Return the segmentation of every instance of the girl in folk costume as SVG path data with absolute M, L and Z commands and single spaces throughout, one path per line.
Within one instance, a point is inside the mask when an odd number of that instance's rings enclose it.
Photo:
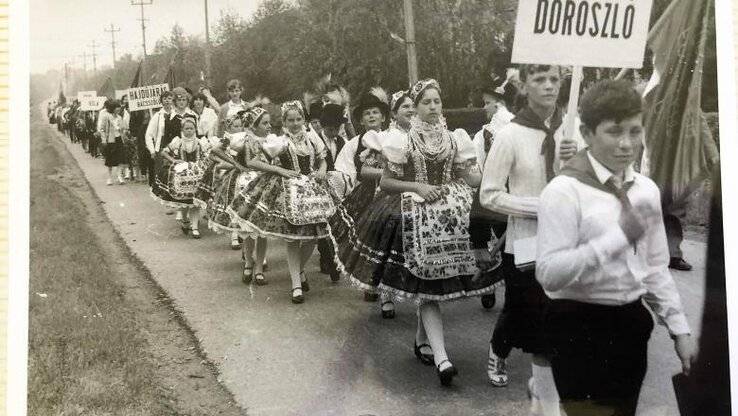
M 304 302 L 303 292 L 310 290 L 303 269 L 313 252 L 317 239 L 328 238 L 327 220 L 335 211 L 335 206 L 324 184 L 326 177 L 325 146 L 317 135 L 306 131 L 303 107 L 298 100 L 282 104 L 282 122 L 285 127 L 283 136 L 266 139 L 262 149 L 268 156 L 279 160 L 280 166 L 267 165 L 256 158 L 249 161 L 249 166 L 264 172 L 251 182 L 234 200 L 227 211 L 245 232 L 255 232 L 260 235 L 281 238 L 287 242 L 287 260 L 292 282 L 292 303 Z
M 259 173 L 255 168 L 268 169 L 272 159 L 265 155 L 262 149 L 271 129 L 270 115 L 266 110 L 260 107 L 253 107 L 242 115 L 241 119 L 246 128 L 242 135 L 244 140 L 234 140 L 228 150 L 229 156 L 234 159 L 233 166 L 237 168 L 226 171 L 221 177 L 212 202 L 208 209 L 209 221 L 209 227 L 217 232 L 225 230 L 231 232 L 232 243 L 237 242 L 240 233 L 243 240 L 243 248 L 242 257 L 244 261 L 242 280 L 245 284 L 250 284 L 253 278 L 259 286 L 267 284 L 263 271 L 267 245 L 267 239 L 257 233 L 240 230 L 238 225 L 234 223 L 228 210 L 229 206 L 239 194 L 247 188 L 251 181 L 255 179 Z
M 414 103 L 408 91 L 397 91 L 392 96 L 390 100 L 390 107 L 392 116 L 392 120 L 390 123 L 389 129 L 396 129 L 406 133 L 410 130 L 412 117 L 415 115 Z
M 443 121 L 440 87 L 434 79 L 417 82 L 410 92 L 417 114 L 407 135 L 395 129 L 382 134 L 382 154 L 387 162 L 380 181 L 381 191 L 374 200 L 355 220 L 355 235 L 346 240 L 338 253 L 339 267 L 359 288 L 377 290 L 417 302 L 419 309 L 417 331 L 415 337 L 415 354 L 424 364 L 434 365 L 442 385 L 449 385 L 458 372 L 446 355 L 439 302 L 490 293 L 501 281 L 491 269 L 482 272 L 477 268 L 468 233 L 468 220 L 473 198 L 472 186 L 478 186 L 481 177 L 476 170 L 476 157 L 470 138 L 463 130 L 448 132 Z
M 171 110 L 164 119 L 164 125 L 162 131 L 162 135 L 159 148 L 164 150 L 174 138 L 181 135 L 182 120 L 186 117 L 191 117 L 197 121 L 198 115 L 188 107 L 190 99 L 189 93 L 182 87 L 173 88 L 172 95 L 172 101 L 173 105 Z M 154 167 L 156 172 L 161 172 L 163 160 L 160 159 L 158 165 Z M 181 217 L 183 211 L 178 211 L 176 218 L 179 221 L 184 221 L 185 219 Z
M 179 215 L 182 219 L 182 229 L 185 234 L 190 230 L 194 239 L 200 239 L 199 226 L 200 210 L 193 200 L 199 182 L 204 172 L 210 143 L 205 139 L 198 139 L 196 135 L 197 121 L 190 117 L 186 117 L 182 120 L 181 137 L 175 137 L 162 151 L 161 155 L 163 160 L 162 169 L 158 172 L 155 184 L 151 191 L 151 195 L 162 204 L 171 208 L 177 208 Z
M 373 88 L 370 93 L 364 95 L 354 110 L 354 118 L 360 122 L 364 132 L 347 142 L 336 161 L 336 170 L 342 173 L 352 190 L 337 208 L 336 212 L 329 222 L 332 238 L 336 247 L 341 247 L 343 242 L 355 237 L 355 223 L 354 219 L 368 207 L 375 197 L 384 166 L 381 157 L 380 132 L 385 121 L 389 116 L 390 108 L 386 101 L 388 95 L 380 88 Z M 394 304 L 389 295 L 383 292 L 380 309 L 384 319 L 392 319 L 395 315 Z M 364 300 L 371 302 L 375 301 L 380 297 L 374 290 L 366 290 L 364 294 Z
M 239 114 L 235 114 L 225 119 L 226 132 L 221 140 L 214 137 L 210 138 L 211 149 L 209 155 L 209 163 L 206 168 L 193 199 L 196 204 L 202 209 L 207 211 L 207 216 L 211 221 L 215 214 L 213 211 L 214 195 L 222 177 L 225 172 L 235 169 L 242 171 L 246 169 L 243 165 L 239 165 L 233 158 L 229 151 L 232 147 L 237 148 L 242 145 L 245 136 L 244 133 L 243 123 Z M 231 244 L 231 248 L 235 250 L 240 249 L 240 245 L 237 234 L 232 238 Z M 224 213 L 225 207 L 220 212 Z

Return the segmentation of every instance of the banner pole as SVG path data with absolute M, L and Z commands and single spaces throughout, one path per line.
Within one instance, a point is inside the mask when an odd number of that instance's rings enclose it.
M 583 75 L 583 66 L 574 66 L 572 76 L 570 88 L 569 101 L 565 120 L 564 121 L 564 138 L 570 139 L 574 137 L 575 120 L 577 115 L 580 88 Z

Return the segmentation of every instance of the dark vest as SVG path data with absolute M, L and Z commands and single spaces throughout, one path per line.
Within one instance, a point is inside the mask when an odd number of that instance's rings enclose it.
M 329 148 L 327 139 L 325 139 L 322 133 L 319 135 L 326 148 L 326 153 L 327 171 L 335 171 L 335 160 L 337 156 L 340 152 L 345 144 L 345 141 L 340 135 L 335 137 L 336 143 L 336 154 L 334 155 Z

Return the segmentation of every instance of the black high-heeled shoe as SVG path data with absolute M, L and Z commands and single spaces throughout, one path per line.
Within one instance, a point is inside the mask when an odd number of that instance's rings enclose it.
M 434 365 L 434 358 L 433 354 L 426 354 L 422 353 L 421 348 L 426 347 L 432 349 L 430 345 L 425 343 L 418 345 L 416 340 L 414 343 L 414 353 L 417 358 L 425 365 L 430 366 Z
M 446 362 L 451 362 L 448 360 L 444 360 L 436 367 L 436 371 L 442 386 L 449 386 L 456 375 L 458 375 L 458 371 L 452 364 L 444 370 L 440 370 L 440 365 Z

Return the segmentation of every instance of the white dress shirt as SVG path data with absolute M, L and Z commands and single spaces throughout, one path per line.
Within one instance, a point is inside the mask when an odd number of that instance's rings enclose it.
M 239 101 L 239 103 L 234 103 L 230 99 L 227 103 L 228 107 L 228 111 L 227 112 L 226 117 L 230 117 L 236 114 L 240 111 L 246 110 L 246 102 L 242 100 Z
M 198 135 L 210 138 L 216 135 L 218 123 L 218 117 L 216 113 L 213 109 L 209 107 L 204 107 L 202 114 L 199 115 L 198 124 Z
M 161 144 L 161 140 L 163 136 L 165 128 L 165 121 L 168 116 L 169 118 L 169 113 L 162 108 L 153 115 L 150 120 L 145 134 L 145 138 L 146 146 L 150 153 L 154 153 L 159 152 Z
M 514 254 L 515 241 L 536 236 L 538 204 L 539 197 L 547 182 L 545 157 L 541 153 L 541 147 L 546 135 L 543 131 L 527 127 L 511 122 L 498 131 L 484 166 L 480 191 L 480 203 L 485 208 L 509 216 L 505 247 L 505 253 Z M 556 146 L 554 165 L 554 170 L 557 174 L 560 167 L 559 146 L 563 136 L 563 124 L 554 134 Z M 580 150 L 587 146 L 576 128 L 574 138 Z M 509 178 L 509 188 L 506 186 Z
M 635 244 L 630 243 L 618 223 L 623 205 L 614 194 L 587 185 L 572 177 L 562 175 L 554 178 L 541 194 L 538 216 L 536 276 L 550 299 L 565 299 L 594 304 L 617 306 L 633 302 L 642 297 L 673 335 L 688 334 L 690 330 L 682 308 L 680 297 L 668 268 L 669 256 L 666 236 L 661 213 L 660 193 L 656 185 L 648 178 L 635 172 L 631 166 L 626 171 L 625 182 L 634 182 L 626 194 L 632 205 L 640 212 L 645 213 L 646 232 Z M 613 174 L 588 153 L 599 183 L 605 184 Z

